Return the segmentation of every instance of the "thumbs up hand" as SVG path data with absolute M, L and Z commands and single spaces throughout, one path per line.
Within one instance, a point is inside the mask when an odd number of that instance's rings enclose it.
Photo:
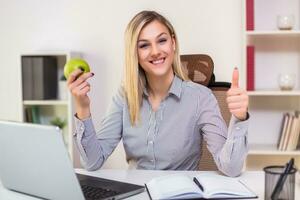
M 229 110 L 237 119 L 241 120 L 245 120 L 247 117 L 248 106 L 249 102 L 247 92 L 239 87 L 239 73 L 237 68 L 235 68 L 233 72 L 232 79 L 231 87 L 227 92 L 227 102 Z

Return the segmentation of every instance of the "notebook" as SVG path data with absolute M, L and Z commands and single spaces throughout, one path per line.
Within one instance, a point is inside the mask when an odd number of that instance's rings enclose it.
M 0 121 L 0 178 L 3 186 L 11 190 L 46 199 L 65 200 L 70 199 L 74 200 L 91 199 L 121 199 L 144 191 L 144 186 L 137 185 L 100 178 L 78 174 L 76 175 L 66 150 L 61 132 L 58 127 L 31 124 L 14 122 Z
M 153 178 L 152 180 L 145 184 L 150 199 L 193 199 L 197 198 L 206 199 L 231 199 L 258 198 L 256 194 L 251 191 L 246 185 L 237 178 L 233 178 L 211 173 L 212 172 L 205 172 L 193 177 L 182 174 L 174 174 Z

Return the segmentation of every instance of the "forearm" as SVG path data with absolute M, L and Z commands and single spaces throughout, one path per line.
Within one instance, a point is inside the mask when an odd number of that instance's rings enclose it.
M 88 170 L 95 170 L 100 168 L 103 164 L 105 160 L 105 158 L 103 154 L 104 153 L 101 147 L 101 145 L 100 141 L 98 141 L 94 127 L 91 118 L 88 118 L 82 121 L 78 119 L 76 119 L 75 127 L 76 125 L 76 131 L 74 135 L 74 140 L 83 162 L 84 167 Z
M 220 171 L 229 176 L 238 176 L 242 171 L 245 159 L 246 159 L 248 151 L 248 140 L 247 136 L 248 126 L 248 121 L 237 121 L 239 120 L 233 118 L 229 126 L 228 131 L 228 135 L 226 141 L 223 146 L 221 150 L 217 155 L 215 159 L 218 167 Z

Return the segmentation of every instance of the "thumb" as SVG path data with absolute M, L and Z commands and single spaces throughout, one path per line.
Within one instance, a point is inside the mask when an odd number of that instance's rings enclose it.
M 231 88 L 238 88 L 239 86 L 239 72 L 237 67 L 235 67 L 233 72 L 232 79 Z

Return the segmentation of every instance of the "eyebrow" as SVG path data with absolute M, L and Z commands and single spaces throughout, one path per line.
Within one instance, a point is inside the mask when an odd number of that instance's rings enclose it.
M 164 32 L 161 33 L 157 36 L 155 37 L 158 38 L 165 34 L 166 35 L 168 34 Z M 138 40 L 138 42 L 145 42 L 149 41 L 145 39 L 142 39 Z

